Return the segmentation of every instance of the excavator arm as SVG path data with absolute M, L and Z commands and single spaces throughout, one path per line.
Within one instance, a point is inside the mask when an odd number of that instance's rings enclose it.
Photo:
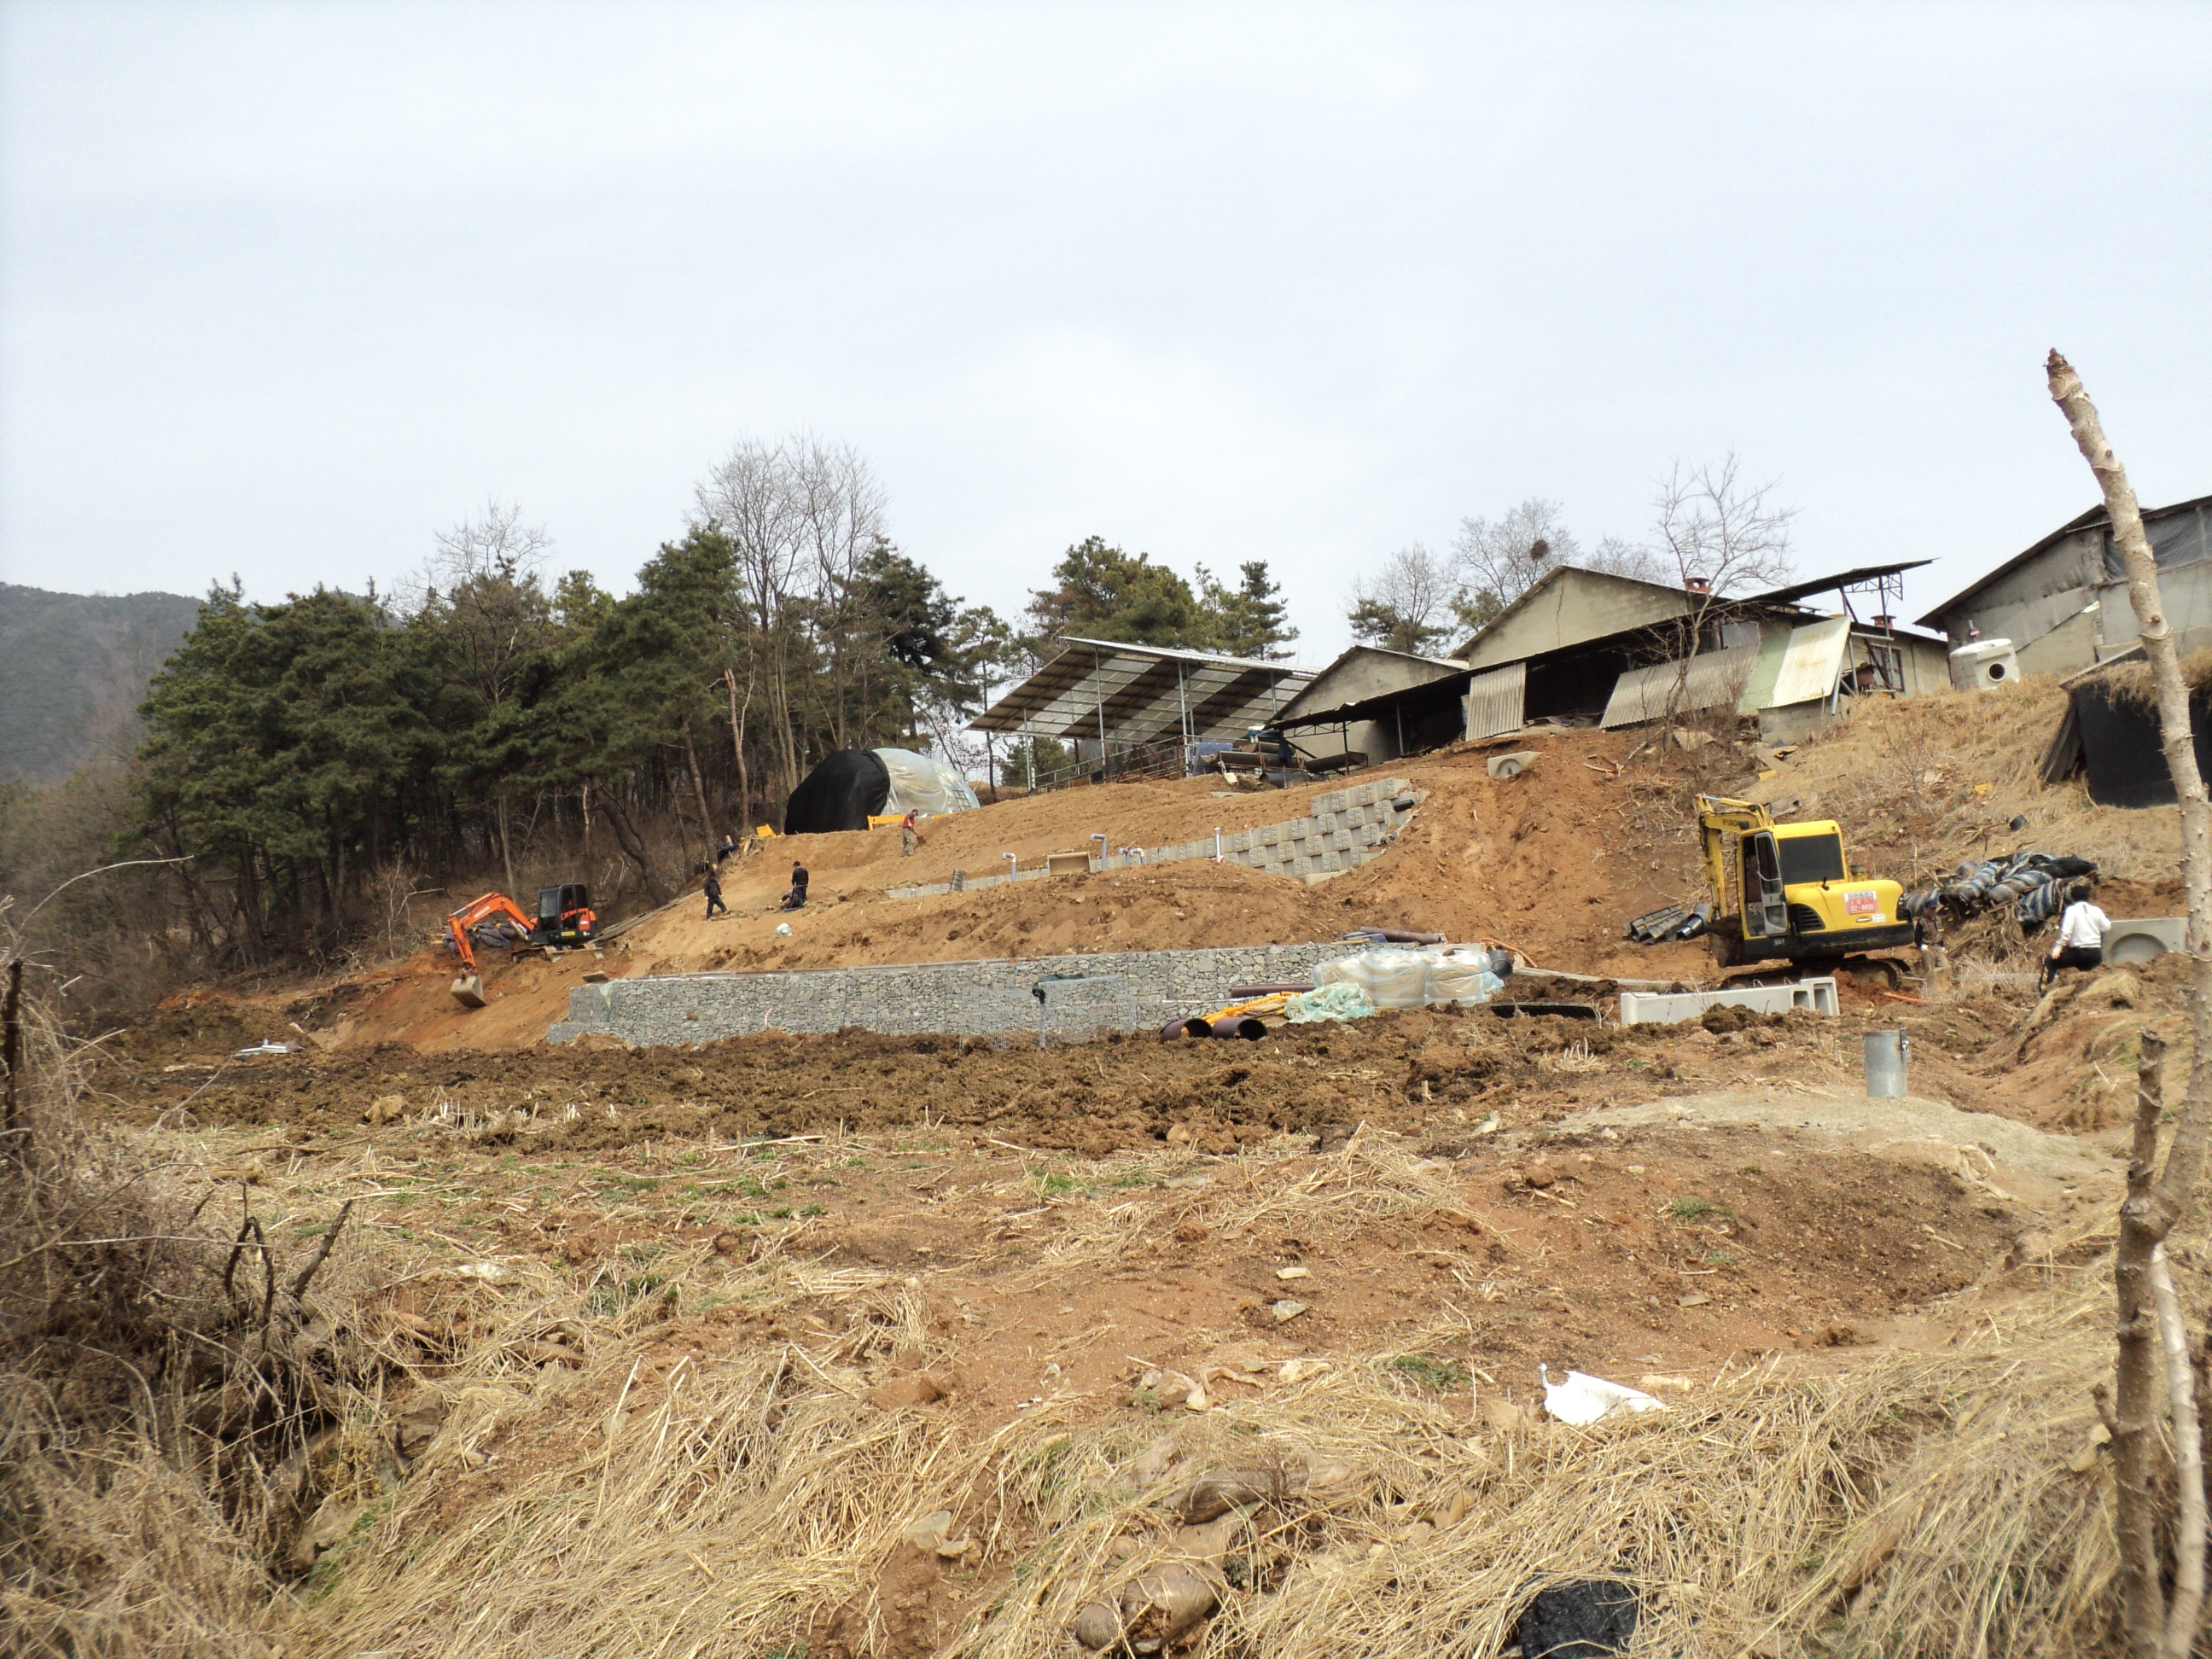
M 1728 911 L 1725 836 L 1729 834 L 1742 835 L 1775 827 L 1766 806 L 1738 799 L 1700 794 L 1697 798 L 1702 855 L 1717 915 Z
M 485 1004 L 471 934 L 473 928 L 491 919 L 504 919 L 515 924 L 526 939 L 536 926 L 512 899 L 501 893 L 487 893 L 449 914 L 448 930 L 464 970 L 453 982 L 452 994 L 466 1007 L 482 1007 Z

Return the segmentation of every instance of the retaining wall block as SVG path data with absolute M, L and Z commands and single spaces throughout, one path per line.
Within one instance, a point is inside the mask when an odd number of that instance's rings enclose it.
M 1027 960 L 928 963 L 758 974 L 714 973 L 619 980 L 571 989 L 568 1018 L 548 1030 L 548 1042 L 559 1043 L 593 1032 L 613 1036 L 634 1046 L 690 1046 L 770 1030 L 823 1034 L 848 1026 L 897 1035 L 951 1034 L 1035 1039 L 1155 1030 L 1169 1018 L 1207 1012 L 1224 1000 L 1229 984 L 1298 979 L 1351 948 L 1340 941 L 1290 945 L 1148 952 L 1109 952 Z

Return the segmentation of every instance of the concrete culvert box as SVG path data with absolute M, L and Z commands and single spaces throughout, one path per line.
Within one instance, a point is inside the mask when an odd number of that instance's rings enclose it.
M 2186 927 L 2185 917 L 2114 920 L 2103 945 L 2105 962 L 2116 965 L 2140 965 L 2170 951 L 2179 951 L 2185 947 Z
M 1711 992 L 1678 993 L 1620 993 L 1620 1020 L 1622 1024 L 1678 1023 L 1698 1018 L 1711 1008 L 1741 1007 L 1753 1014 L 1784 1014 L 1796 1009 L 1832 1017 L 1839 1013 L 1835 979 L 1826 975 L 1781 985 L 1746 987 Z

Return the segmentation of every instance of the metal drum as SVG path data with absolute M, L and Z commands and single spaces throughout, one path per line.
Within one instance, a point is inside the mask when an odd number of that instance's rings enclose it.
M 1867 1032 L 1863 1038 L 1866 1091 L 1870 1097 L 1896 1098 L 1906 1096 L 1909 1040 L 1901 1029 Z

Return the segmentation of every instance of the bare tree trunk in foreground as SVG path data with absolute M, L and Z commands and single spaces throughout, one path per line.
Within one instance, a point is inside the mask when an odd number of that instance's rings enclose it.
M 7 1146 L 0 1152 L 7 1158 L 21 1158 L 25 1150 L 20 1138 L 20 1076 L 22 1066 L 21 1012 L 22 965 L 20 957 L 7 964 L 4 994 L 0 992 L 0 1069 L 4 1069 L 4 1122 L 0 1122 L 0 1129 L 3 1129 Z
M 2159 1516 L 2149 1489 L 2157 1425 L 2189 1392 L 2186 1340 L 2160 1247 L 2185 1209 L 2203 1172 L 2212 1115 L 2212 1064 L 2194 1064 L 2162 1176 L 2154 1179 L 2158 1125 L 2163 1105 L 2163 1040 L 2144 1031 L 2135 1135 L 2116 1255 L 2118 1350 L 2113 1419 L 2123 1619 L 2130 1659 L 2189 1659 L 2203 1606 L 2205 1536 L 2203 1472 L 2198 1434 L 2173 1422 L 2181 1504 L 2174 1526 L 2174 1602 L 2166 1606 L 2156 1536 Z M 2196 761 L 2186 688 L 2137 501 L 2079 376 L 2055 349 L 2045 363 L 2049 387 L 2100 483 L 2154 682 L 2163 750 L 2176 788 L 2181 825 L 2181 862 L 2188 906 L 2187 949 L 2195 963 L 2190 996 L 2196 1055 L 2212 1055 L 2212 810 Z M 2167 1351 L 2183 1352 L 2171 1396 L 2162 1399 L 2155 1383 L 2150 1340 L 2163 1313 Z
M 743 736 L 744 715 L 749 713 L 753 690 L 753 682 L 750 666 L 744 711 L 739 708 L 734 670 L 726 665 L 723 677 L 729 700 L 733 748 L 738 777 L 740 830 L 750 835 L 752 826 L 750 782 Z

